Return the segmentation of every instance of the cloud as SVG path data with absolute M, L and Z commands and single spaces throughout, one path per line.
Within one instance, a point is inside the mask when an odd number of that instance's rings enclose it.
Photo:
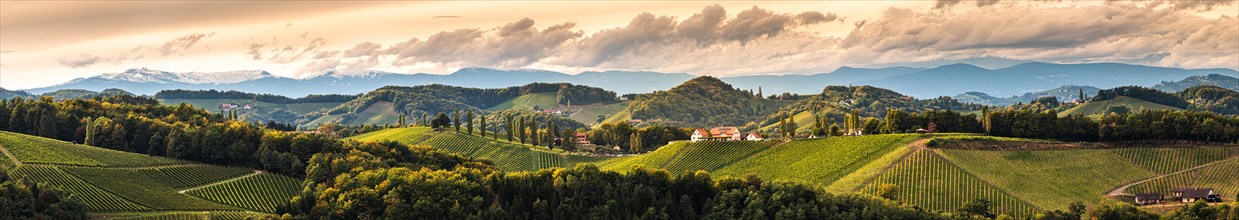
M 199 42 L 203 38 L 212 36 L 216 33 L 213 32 L 208 34 L 197 33 L 189 35 L 174 39 L 154 49 L 164 56 L 172 54 L 188 49 L 192 47 Z
M 12 53 L 17 51 L 11 50 L 2 50 L 4 51 L 0 51 L 0 53 Z
M 569 41 L 580 37 L 582 32 L 573 30 L 575 23 L 565 23 L 551 26 L 541 30 L 536 29 L 533 19 L 526 18 L 492 29 L 461 29 L 433 34 L 424 41 L 414 37 L 404 42 L 397 43 L 382 51 L 384 54 L 396 56 L 395 65 L 413 65 L 425 62 L 462 66 L 491 66 L 507 68 L 521 67 L 546 58 L 552 50 Z
M 100 61 L 101 59 L 100 57 L 84 53 L 74 56 L 65 55 L 57 59 L 57 61 L 60 65 L 72 68 L 77 68 L 86 67 L 94 64 Z
M 437 16 L 431 17 L 436 19 L 443 18 L 463 18 L 460 16 L 444 15 L 439 15 L 441 16 Z

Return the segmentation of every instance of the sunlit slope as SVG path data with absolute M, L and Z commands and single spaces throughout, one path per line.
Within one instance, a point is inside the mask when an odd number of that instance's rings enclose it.
M 600 159 L 586 156 L 575 156 L 561 155 L 562 151 L 555 149 L 549 149 L 544 146 L 533 146 L 499 140 L 491 139 L 489 135 L 485 137 L 454 131 L 434 131 L 426 127 L 410 127 L 408 128 L 391 128 L 359 135 L 348 139 L 362 141 L 395 141 L 406 144 L 430 146 L 447 152 L 459 154 L 464 156 L 491 160 L 501 169 L 511 171 L 532 170 L 555 167 L 566 167 L 584 161 L 595 161 Z
M 224 191 L 213 196 L 222 200 L 235 200 L 239 198 L 252 202 L 275 204 L 287 202 L 293 193 L 300 189 L 299 180 L 273 174 L 261 173 L 249 169 L 217 166 L 74 144 L 57 140 L 15 133 L 0 132 L 0 149 L 10 153 L 4 155 L 5 165 L 13 168 L 12 173 L 15 177 L 47 183 L 73 193 L 78 198 L 93 212 L 141 212 L 133 215 L 159 215 L 189 211 L 204 213 L 248 211 L 252 213 L 273 212 L 273 209 L 256 209 L 229 202 L 216 202 L 183 192 L 187 190 L 226 184 L 235 179 L 253 176 L 288 179 L 292 184 L 278 184 L 256 183 L 249 187 L 263 190 L 259 192 L 242 193 L 238 191 Z M 277 195 L 260 198 L 242 198 L 252 194 Z
M 1124 96 L 1120 96 L 1111 100 L 1097 101 L 1093 101 L 1065 110 L 1059 113 L 1060 117 L 1076 114 L 1091 115 L 1105 114 L 1111 106 L 1125 106 L 1132 112 L 1137 112 L 1143 109 L 1152 111 L 1159 110 L 1182 110 L 1179 108 L 1160 104 Z

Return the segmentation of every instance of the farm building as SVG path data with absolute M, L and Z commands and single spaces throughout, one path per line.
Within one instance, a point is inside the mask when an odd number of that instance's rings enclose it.
M 720 140 L 741 140 L 743 135 L 742 134 L 737 127 L 716 127 L 711 129 L 710 133 L 711 139 Z
M 747 140 L 756 141 L 760 141 L 765 139 L 757 133 L 755 132 L 751 132 L 743 139 Z
M 1163 196 L 1159 193 L 1141 193 L 1139 194 L 1135 194 L 1135 203 L 1138 205 L 1142 205 L 1159 204 L 1163 202 Z
M 690 137 L 690 142 L 696 142 L 702 140 L 707 139 L 710 137 L 708 132 L 706 130 L 699 128 L 697 128 Z
M 1217 197 L 1212 188 L 1178 188 L 1172 190 L 1171 194 L 1174 198 L 1180 202 L 1189 203 L 1194 202 L 1198 200 L 1212 200 Z
M 915 130 L 916 134 L 926 134 L 927 132 L 927 130 L 923 128 L 919 128 Z

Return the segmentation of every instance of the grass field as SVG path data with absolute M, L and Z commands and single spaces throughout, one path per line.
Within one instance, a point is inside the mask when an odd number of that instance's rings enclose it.
M 382 125 L 385 123 L 389 123 L 393 124 L 398 123 L 398 117 L 399 113 L 394 109 L 394 103 L 390 102 L 375 102 L 356 114 L 355 118 L 352 119 L 345 123 L 351 125 L 361 125 L 365 124 L 376 125 Z
M 586 125 L 592 125 L 596 123 L 599 116 L 609 117 L 624 110 L 627 106 L 629 102 L 625 101 L 616 103 L 601 105 L 571 106 L 576 112 L 568 118 L 582 123 Z
M 1059 113 L 1059 117 L 1063 117 L 1075 114 L 1082 114 L 1088 116 L 1101 114 L 1106 112 L 1110 106 L 1126 106 L 1131 112 L 1137 112 L 1142 109 L 1147 110 L 1182 110 L 1179 108 L 1173 107 L 1129 97 L 1121 96 L 1110 100 L 1089 102 L 1063 111 Z
M 522 95 L 511 99 L 491 107 L 486 110 L 492 111 L 507 110 L 511 109 L 518 110 L 532 110 L 536 106 L 542 109 L 547 109 L 558 108 L 559 104 L 556 99 L 557 93 L 553 92 L 546 93 L 535 93 Z

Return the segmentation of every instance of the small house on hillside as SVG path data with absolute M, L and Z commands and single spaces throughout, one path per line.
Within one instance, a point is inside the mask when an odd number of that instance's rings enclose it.
M 765 139 L 757 133 L 755 132 L 750 132 L 744 139 L 744 140 L 757 141 L 761 141 Z
M 699 128 L 696 128 L 690 138 L 690 142 L 696 142 L 702 140 L 708 139 L 710 137 L 709 135 L 710 133 L 703 129 Z
M 1139 205 L 1143 205 L 1158 204 L 1163 203 L 1163 196 L 1159 193 L 1141 193 L 1139 194 L 1135 194 L 1135 204 Z
M 1220 201 L 1220 197 L 1213 192 L 1215 191 L 1211 188 L 1178 188 L 1172 190 L 1171 194 L 1174 198 L 1180 202 L 1189 203 L 1194 202 L 1198 200 L 1215 201 Z
M 927 132 L 927 130 L 923 128 L 919 128 L 915 130 L 916 134 L 926 134 Z
M 577 132 L 575 133 L 576 145 L 581 146 L 587 145 L 591 145 L 591 143 L 588 139 L 587 133 L 583 132 Z
M 740 131 L 739 131 L 737 127 L 716 127 L 710 130 L 711 139 L 720 140 L 742 140 L 742 135 Z

